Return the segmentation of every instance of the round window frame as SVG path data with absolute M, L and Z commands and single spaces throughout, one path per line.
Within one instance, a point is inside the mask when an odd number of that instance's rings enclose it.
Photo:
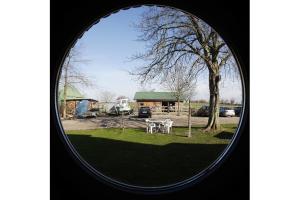
M 55 123 L 60 133 L 58 134 L 70 155 L 82 169 L 102 183 L 120 190 L 132 193 L 145 194 L 162 194 L 174 192 L 188 188 L 200 182 L 220 167 L 230 156 L 238 142 L 245 125 L 246 115 L 247 110 L 245 108 L 247 104 L 246 89 L 246 84 L 244 76 L 243 67 L 240 56 L 236 52 L 228 41 L 221 36 L 215 27 L 212 26 L 195 14 L 170 5 L 156 4 L 139 4 L 125 7 L 111 11 L 107 14 L 102 16 L 98 16 L 94 22 L 86 26 L 86 28 L 80 32 L 70 44 L 60 62 L 55 80 L 54 99 L 53 97 L 55 112 Z M 172 184 L 159 186 L 142 186 L 127 184 L 105 175 L 96 169 L 91 165 L 78 153 L 65 132 L 60 119 L 58 104 L 58 86 L 59 80 L 62 70 L 61 70 L 64 62 L 71 49 L 84 34 L 86 32 L 92 27 L 101 21 L 101 19 L 109 17 L 110 15 L 118 12 L 124 10 L 141 7 L 142 6 L 147 6 L 168 7 L 186 13 L 193 15 L 204 22 L 217 32 L 222 38 L 230 50 L 234 58 L 239 70 L 239 74 L 241 78 L 242 92 L 242 109 L 238 126 L 230 142 L 218 157 L 208 166 L 193 176 Z

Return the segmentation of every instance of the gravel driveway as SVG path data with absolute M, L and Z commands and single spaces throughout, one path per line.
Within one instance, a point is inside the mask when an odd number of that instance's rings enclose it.
M 62 125 L 65 130 L 81 130 L 101 128 L 121 127 L 122 120 L 121 116 L 104 116 L 106 117 L 101 117 L 86 119 L 64 120 L 62 120 Z M 133 116 L 124 116 L 124 121 L 125 127 L 136 128 L 146 128 L 145 119 Z M 162 115 L 153 115 L 153 119 L 170 119 L 174 121 L 174 126 L 187 126 L 187 116 Z M 239 117 L 220 117 L 220 124 L 235 124 L 239 123 Z M 208 117 L 192 117 L 192 126 L 200 125 L 204 125 L 208 122 Z

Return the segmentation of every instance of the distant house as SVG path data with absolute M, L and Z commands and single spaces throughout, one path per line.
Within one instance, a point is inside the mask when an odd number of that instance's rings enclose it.
M 68 86 L 66 90 L 66 96 L 67 110 L 67 115 L 75 115 L 77 106 L 81 101 L 86 100 L 88 101 L 88 108 L 90 109 L 96 107 L 96 103 L 99 101 L 93 99 L 84 97 L 85 96 L 81 94 L 78 89 L 72 86 Z M 65 90 L 61 89 L 58 94 L 58 103 L 61 115 L 62 115 L 63 111 L 64 92 L 64 91 Z
M 171 107 L 175 109 L 177 108 L 177 101 L 173 92 L 136 92 L 134 98 L 134 100 L 136 100 L 138 108 L 139 107 L 144 106 L 148 106 L 155 110 L 158 110 L 163 108 Z M 180 107 L 181 105 L 184 99 L 180 99 Z

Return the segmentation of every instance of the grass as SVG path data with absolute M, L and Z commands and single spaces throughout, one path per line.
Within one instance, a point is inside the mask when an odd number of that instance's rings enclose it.
M 115 128 L 88 130 L 68 131 L 66 132 L 70 140 L 81 156 L 95 168 L 104 174 L 117 180 L 130 184 L 146 186 L 156 186 L 170 184 L 190 177 L 204 169 L 216 159 L 224 149 L 230 141 L 236 128 L 236 125 L 224 125 L 221 131 L 213 133 L 203 133 L 201 127 L 193 128 L 191 138 L 186 137 L 187 132 L 187 128 L 174 128 L 172 134 L 162 134 L 158 133 L 152 134 L 148 134 L 142 129 L 132 129 L 126 128 L 124 134 L 121 129 Z

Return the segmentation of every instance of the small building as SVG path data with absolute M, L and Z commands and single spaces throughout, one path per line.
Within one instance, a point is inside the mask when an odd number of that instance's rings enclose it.
M 174 94 L 174 92 L 136 92 L 134 98 L 135 101 L 136 99 L 137 107 L 145 106 L 149 106 L 152 110 L 157 111 L 164 111 L 170 108 L 174 111 L 177 109 L 178 103 L 176 98 Z M 179 103 L 180 105 L 178 106 L 182 107 L 183 101 L 183 99 L 180 99 Z
M 74 116 L 76 113 L 76 109 L 78 106 L 78 104 L 84 100 L 86 100 L 88 101 L 88 105 L 87 105 L 89 110 L 98 106 L 96 105 L 98 101 L 91 98 L 89 98 L 83 97 L 85 96 L 81 94 L 78 89 L 72 86 L 68 86 L 66 90 L 66 111 L 67 115 L 72 116 Z M 60 111 L 61 116 L 63 112 L 64 98 L 64 91 L 62 88 L 59 92 L 58 97 L 58 103 Z

